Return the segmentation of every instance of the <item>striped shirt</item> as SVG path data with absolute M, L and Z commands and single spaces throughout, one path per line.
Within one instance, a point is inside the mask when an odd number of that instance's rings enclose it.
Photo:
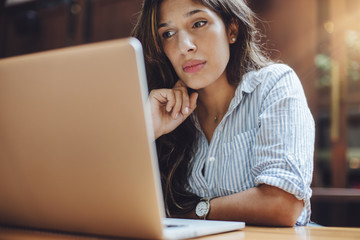
M 312 192 L 310 186 L 312 179 L 315 130 L 313 117 L 308 107 L 305 95 L 300 81 L 294 71 L 285 64 L 273 64 L 258 71 L 253 71 L 246 74 L 237 88 L 227 112 L 215 130 L 209 144 L 198 122 L 196 115 L 192 115 L 200 132 L 195 153 L 192 159 L 192 167 L 189 178 L 189 190 L 201 197 L 216 197 L 228 195 L 243 191 L 264 184 L 278 187 L 292 194 L 298 199 L 304 201 L 304 207 L 297 221 L 297 225 L 305 225 L 309 222 L 311 213 L 310 200 Z

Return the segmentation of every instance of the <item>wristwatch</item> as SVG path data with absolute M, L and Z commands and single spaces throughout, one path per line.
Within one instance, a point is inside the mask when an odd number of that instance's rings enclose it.
M 195 212 L 197 216 L 198 217 L 203 219 L 206 220 L 206 218 L 210 210 L 210 201 L 212 198 L 208 197 L 210 198 L 201 198 L 198 204 L 196 205 Z

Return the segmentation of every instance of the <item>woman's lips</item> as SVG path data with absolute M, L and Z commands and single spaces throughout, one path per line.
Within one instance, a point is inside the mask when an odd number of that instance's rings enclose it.
M 207 61 L 201 60 L 193 60 L 188 62 L 187 62 L 182 66 L 183 70 L 187 73 L 195 73 L 199 71 L 205 66 L 206 62 Z

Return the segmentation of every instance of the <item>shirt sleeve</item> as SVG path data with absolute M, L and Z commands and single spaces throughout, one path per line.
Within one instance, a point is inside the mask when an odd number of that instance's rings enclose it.
M 262 77 L 266 78 L 261 90 L 261 105 L 259 108 L 259 129 L 254 143 L 253 154 L 253 164 L 252 173 L 256 185 L 265 184 L 274 186 L 292 194 L 299 200 L 304 200 L 306 206 L 310 206 L 309 200 L 312 192 L 310 186 L 312 179 L 315 130 L 314 121 L 311 113 L 308 107 L 306 99 L 301 83 L 294 71 L 289 67 L 285 65 L 278 65 L 265 73 L 257 77 Z

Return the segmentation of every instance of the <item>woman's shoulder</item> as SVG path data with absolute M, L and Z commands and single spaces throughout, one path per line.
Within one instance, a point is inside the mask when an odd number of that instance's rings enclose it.
M 279 63 L 272 63 L 268 65 L 257 70 L 254 70 L 247 73 L 243 78 L 243 85 L 247 86 L 251 86 L 255 89 L 256 85 L 258 87 L 266 87 L 264 88 L 270 87 L 274 85 L 278 82 L 285 78 L 287 79 L 291 79 L 290 82 L 293 79 L 298 79 L 297 75 L 291 67 L 285 64 Z
M 294 70 L 289 66 L 285 64 L 273 63 L 258 70 L 250 72 L 243 80 L 242 87 L 243 91 L 249 93 L 258 94 L 258 96 L 262 96 L 261 99 L 265 99 L 268 95 L 275 96 L 287 96 L 292 93 L 299 93 L 303 94 L 303 88 L 300 80 Z
M 289 66 L 285 64 L 281 63 L 273 63 L 256 71 L 255 75 L 256 75 L 259 77 L 271 77 L 277 79 L 281 78 L 284 74 L 290 74 L 288 73 L 295 74 L 294 70 Z
M 255 78 L 261 79 L 261 82 L 264 88 L 271 88 L 275 85 L 279 84 L 284 85 L 294 85 L 292 84 L 298 85 L 296 84 L 301 82 L 300 81 L 297 75 L 293 69 L 289 66 L 285 64 L 275 63 L 274 63 L 262 68 L 255 73 Z
M 272 63 L 268 65 L 257 70 L 251 71 L 244 75 L 241 86 L 242 90 L 249 93 L 254 91 L 256 89 L 260 90 L 261 89 L 270 89 L 280 81 L 286 76 L 287 79 L 293 79 L 293 78 L 297 79 L 297 75 L 291 67 L 285 64 L 279 63 Z

